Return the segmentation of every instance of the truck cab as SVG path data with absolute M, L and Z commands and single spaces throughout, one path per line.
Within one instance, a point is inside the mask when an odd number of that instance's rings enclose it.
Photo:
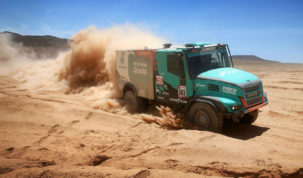
M 153 88 L 153 94 L 149 98 L 141 95 L 135 94 L 137 102 L 143 105 L 143 100 L 147 99 L 151 102 L 155 102 L 177 107 L 182 108 L 185 112 L 188 120 L 203 130 L 208 130 L 216 132 L 220 132 L 223 125 L 223 119 L 231 119 L 248 124 L 252 123 L 257 119 L 258 113 L 258 109 L 264 106 L 268 103 L 261 80 L 257 76 L 239 69 L 233 68 L 233 62 L 229 50 L 228 45 L 224 44 L 201 43 L 192 43 L 179 47 L 172 47 L 167 43 L 163 49 L 150 50 L 149 54 L 150 62 L 147 66 L 152 65 L 152 69 L 148 69 L 152 75 L 148 78 L 153 78 L 151 83 L 144 79 L 138 83 L 147 82 L 149 86 L 148 89 Z M 132 93 L 137 93 L 136 86 L 132 86 L 136 91 Z

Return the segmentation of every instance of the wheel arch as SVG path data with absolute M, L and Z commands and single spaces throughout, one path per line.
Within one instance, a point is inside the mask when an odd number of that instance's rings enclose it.
M 132 83 L 128 82 L 124 84 L 123 91 L 123 96 L 126 92 L 126 91 L 130 90 L 135 94 L 133 95 L 137 96 L 137 92 L 135 87 Z
M 222 113 L 226 111 L 225 107 L 223 105 L 218 98 L 211 96 L 198 96 L 200 97 L 195 97 L 190 100 L 186 107 L 186 111 L 188 112 L 190 110 L 191 106 L 198 102 L 207 104 L 213 108 L 216 113 Z

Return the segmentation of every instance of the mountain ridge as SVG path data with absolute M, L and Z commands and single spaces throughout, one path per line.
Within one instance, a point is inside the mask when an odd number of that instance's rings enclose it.
M 70 41 L 69 39 L 60 38 L 53 36 L 49 35 L 39 36 L 27 35 L 23 35 L 13 32 L 7 31 L 3 31 L 5 32 L 0 32 L 0 35 L 9 35 L 12 42 L 19 44 L 21 43 L 23 47 L 22 51 L 23 50 L 27 51 L 31 51 L 35 53 L 37 59 L 46 58 L 52 58 L 56 57 L 59 53 L 61 51 L 65 51 L 69 49 L 69 45 Z
M 37 52 L 37 57 L 47 57 L 52 58 L 56 56 L 57 56 L 60 51 L 64 51 L 69 49 L 70 42 L 72 41 L 71 39 L 61 38 L 55 36 L 47 35 L 37 36 L 39 35 L 22 35 L 14 32 L 6 31 L 2 31 L 4 32 L 0 32 L 0 34 L 9 34 L 11 37 L 13 42 L 18 43 L 22 43 L 24 47 L 31 48 L 36 54 Z M 256 64 L 265 62 L 266 63 L 281 63 L 281 62 L 264 59 L 259 57 L 255 55 L 232 55 L 233 61 L 236 65 Z

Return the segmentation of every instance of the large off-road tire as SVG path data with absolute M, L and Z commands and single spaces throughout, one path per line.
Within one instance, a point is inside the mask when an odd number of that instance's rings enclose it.
M 215 111 L 212 107 L 207 104 L 203 103 L 196 103 L 192 105 L 189 111 L 188 116 L 191 122 L 195 124 L 196 127 L 200 130 L 205 130 L 219 133 L 222 131 L 223 123 L 223 118 L 217 113 Z
M 134 93 L 130 90 L 127 90 L 124 94 L 123 98 L 123 102 L 124 104 L 130 112 L 145 112 L 146 108 L 146 103 L 144 99 L 139 97 L 136 97 Z
M 258 110 L 254 110 L 256 111 L 253 111 L 244 115 L 240 120 L 240 123 L 243 124 L 251 125 L 254 121 L 255 122 L 258 116 L 259 111 Z

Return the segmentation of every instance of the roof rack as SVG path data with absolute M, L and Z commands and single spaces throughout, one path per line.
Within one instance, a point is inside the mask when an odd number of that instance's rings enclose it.
M 205 45 L 209 45 L 212 43 L 206 42 L 197 42 L 195 43 L 191 43 L 185 44 L 185 47 L 193 47 L 191 48 L 198 47 L 203 47 Z

